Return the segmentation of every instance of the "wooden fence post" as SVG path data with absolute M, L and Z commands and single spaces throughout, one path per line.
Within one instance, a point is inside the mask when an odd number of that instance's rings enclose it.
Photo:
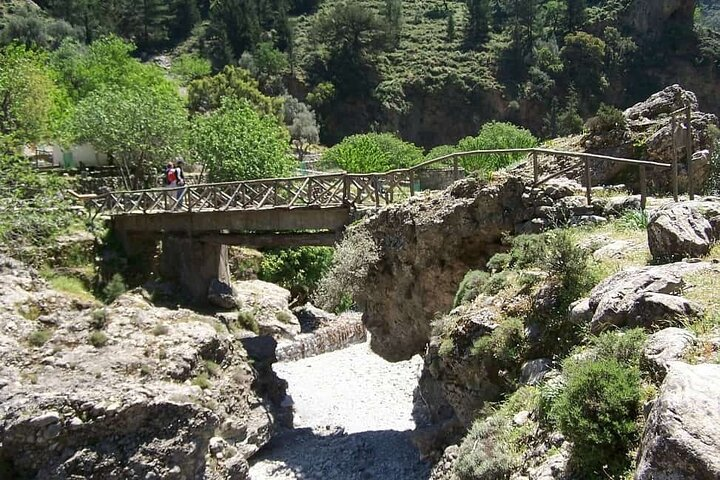
M 373 174 L 373 180 L 375 199 L 375 203 L 376 207 L 380 207 L 380 192 L 379 177 L 376 173 L 374 176 Z
M 410 196 L 414 196 L 415 192 L 415 188 L 414 184 L 415 178 L 415 171 L 410 169 L 409 174 L 410 194 Z
M 347 174 L 343 174 L 343 204 L 346 205 L 350 203 L 349 196 L 350 198 L 350 187 L 349 178 Z
M 686 156 L 688 168 L 688 191 L 690 200 L 694 200 L 694 168 L 692 156 L 692 136 L 691 113 L 691 107 L 688 103 L 686 110 L 686 135 L 685 142 Z
M 532 155 L 533 176 L 534 182 L 534 186 L 537 186 L 539 178 L 539 169 L 537 157 L 537 152 L 533 150 Z
M 590 160 L 585 158 L 585 174 L 586 188 L 586 192 L 587 202 L 588 206 L 591 205 L 592 197 L 591 199 L 592 193 L 591 179 L 590 164 Z
M 678 189 L 678 162 L 677 153 L 676 136 L 675 138 L 677 124 L 675 115 L 673 115 L 671 122 L 672 153 L 672 184 L 674 201 L 677 202 L 679 194 Z
M 455 156 L 453 158 L 453 181 L 457 181 L 459 177 L 458 158 L 459 157 Z
M 640 180 L 641 202 L 641 210 L 646 210 L 647 194 L 647 189 L 646 172 L 645 165 L 640 165 L 639 170 Z

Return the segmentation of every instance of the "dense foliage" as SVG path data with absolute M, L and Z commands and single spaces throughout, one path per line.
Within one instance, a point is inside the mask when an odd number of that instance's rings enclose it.
M 277 250 L 264 252 L 261 267 L 258 273 L 258 278 L 277 284 L 290 290 L 296 297 L 300 296 L 304 298 L 314 293 L 320 280 L 330 267 L 333 257 L 333 249 L 326 247 L 300 247 L 298 248 Z
M 350 136 L 327 151 L 323 157 L 323 162 L 328 166 L 342 169 L 349 172 L 357 173 L 380 172 L 391 170 L 397 168 L 406 168 L 421 162 L 424 158 L 422 149 L 389 133 L 369 133 Z
M 259 114 L 248 101 L 229 98 L 224 98 L 219 108 L 205 115 L 198 116 L 193 123 L 190 135 L 190 147 L 195 157 L 203 163 L 207 169 L 209 179 L 214 182 L 231 181 L 286 176 L 293 171 L 294 163 L 287 153 L 287 147 L 289 140 L 287 130 L 283 128 L 273 116 Z

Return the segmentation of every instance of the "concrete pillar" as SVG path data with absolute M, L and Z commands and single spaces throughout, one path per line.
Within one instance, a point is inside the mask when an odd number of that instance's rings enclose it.
M 153 277 L 157 269 L 158 245 L 158 235 L 137 233 L 135 234 L 129 234 L 123 230 L 115 229 L 112 233 L 123 249 L 124 256 L 127 262 L 124 268 L 121 269 L 126 281 L 129 286 L 136 286 L 141 284 Z M 107 269 L 103 266 L 103 277 L 107 282 L 117 270 Z
M 191 238 L 167 235 L 163 238 L 160 271 L 163 278 L 176 281 L 189 293 L 191 302 L 200 304 L 207 303 L 208 291 L 211 282 L 216 279 L 230 286 L 231 280 L 228 259 L 228 251 L 227 246 L 218 244 L 202 242 Z

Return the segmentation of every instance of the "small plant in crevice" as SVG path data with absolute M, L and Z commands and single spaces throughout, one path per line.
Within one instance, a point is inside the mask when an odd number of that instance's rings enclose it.
M 191 381 L 192 385 L 198 386 L 202 389 L 204 390 L 210 388 L 212 385 L 206 373 L 200 373 Z
M 105 308 L 101 308 L 95 310 L 91 313 L 90 326 L 93 330 L 101 330 L 105 328 L 109 322 L 109 314 Z
M 486 283 L 490 278 L 490 273 L 478 270 L 472 270 L 467 273 L 460 284 L 454 300 L 453 307 L 470 302 L 476 298 L 482 291 Z
M 40 347 L 47 343 L 52 336 L 52 330 L 44 328 L 36 330 L 27 336 L 27 340 L 29 344 L 35 347 Z
M 115 273 L 105 287 L 104 287 L 102 292 L 105 303 L 110 304 L 127 291 L 127 286 L 122 275 L 118 273 Z
M 237 322 L 240 327 L 246 330 L 248 330 L 256 334 L 259 334 L 259 324 L 257 320 L 254 312 L 250 310 L 243 310 L 238 313 Z
M 109 339 L 105 333 L 99 330 L 95 330 L 89 335 L 88 340 L 89 343 L 96 348 L 100 348 L 104 347 L 107 343 Z
M 293 316 L 289 313 L 283 310 L 280 310 L 276 312 L 275 316 L 278 321 L 288 324 L 292 322 Z
M 220 365 L 215 362 L 211 360 L 205 360 L 203 363 L 204 368 L 208 375 L 212 377 L 216 377 L 220 375 L 221 369 Z
M 470 351 L 471 355 L 485 360 L 493 362 L 501 369 L 510 371 L 517 374 L 523 361 L 526 349 L 526 340 L 525 327 L 521 319 L 513 317 L 503 319 L 499 324 L 490 334 L 481 336 L 474 341 Z

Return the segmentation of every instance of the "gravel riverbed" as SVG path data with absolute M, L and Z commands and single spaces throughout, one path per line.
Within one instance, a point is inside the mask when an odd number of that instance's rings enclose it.
M 422 368 L 422 360 L 417 356 L 406 362 L 390 363 L 371 352 L 368 342 L 341 350 L 294 362 L 276 364 L 274 368 L 278 375 L 289 382 L 288 392 L 294 403 L 294 429 L 280 435 L 251 460 L 250 476 L 252 480 L 277 479 L 281 480 L 318 479 L 358 480 L 363 479 L 415 480 L 428 478 L 430 465 L 420 459 L 419 453 L 410 440 L 411 431 L 415 426 L 412 419 L 413 393 Z

